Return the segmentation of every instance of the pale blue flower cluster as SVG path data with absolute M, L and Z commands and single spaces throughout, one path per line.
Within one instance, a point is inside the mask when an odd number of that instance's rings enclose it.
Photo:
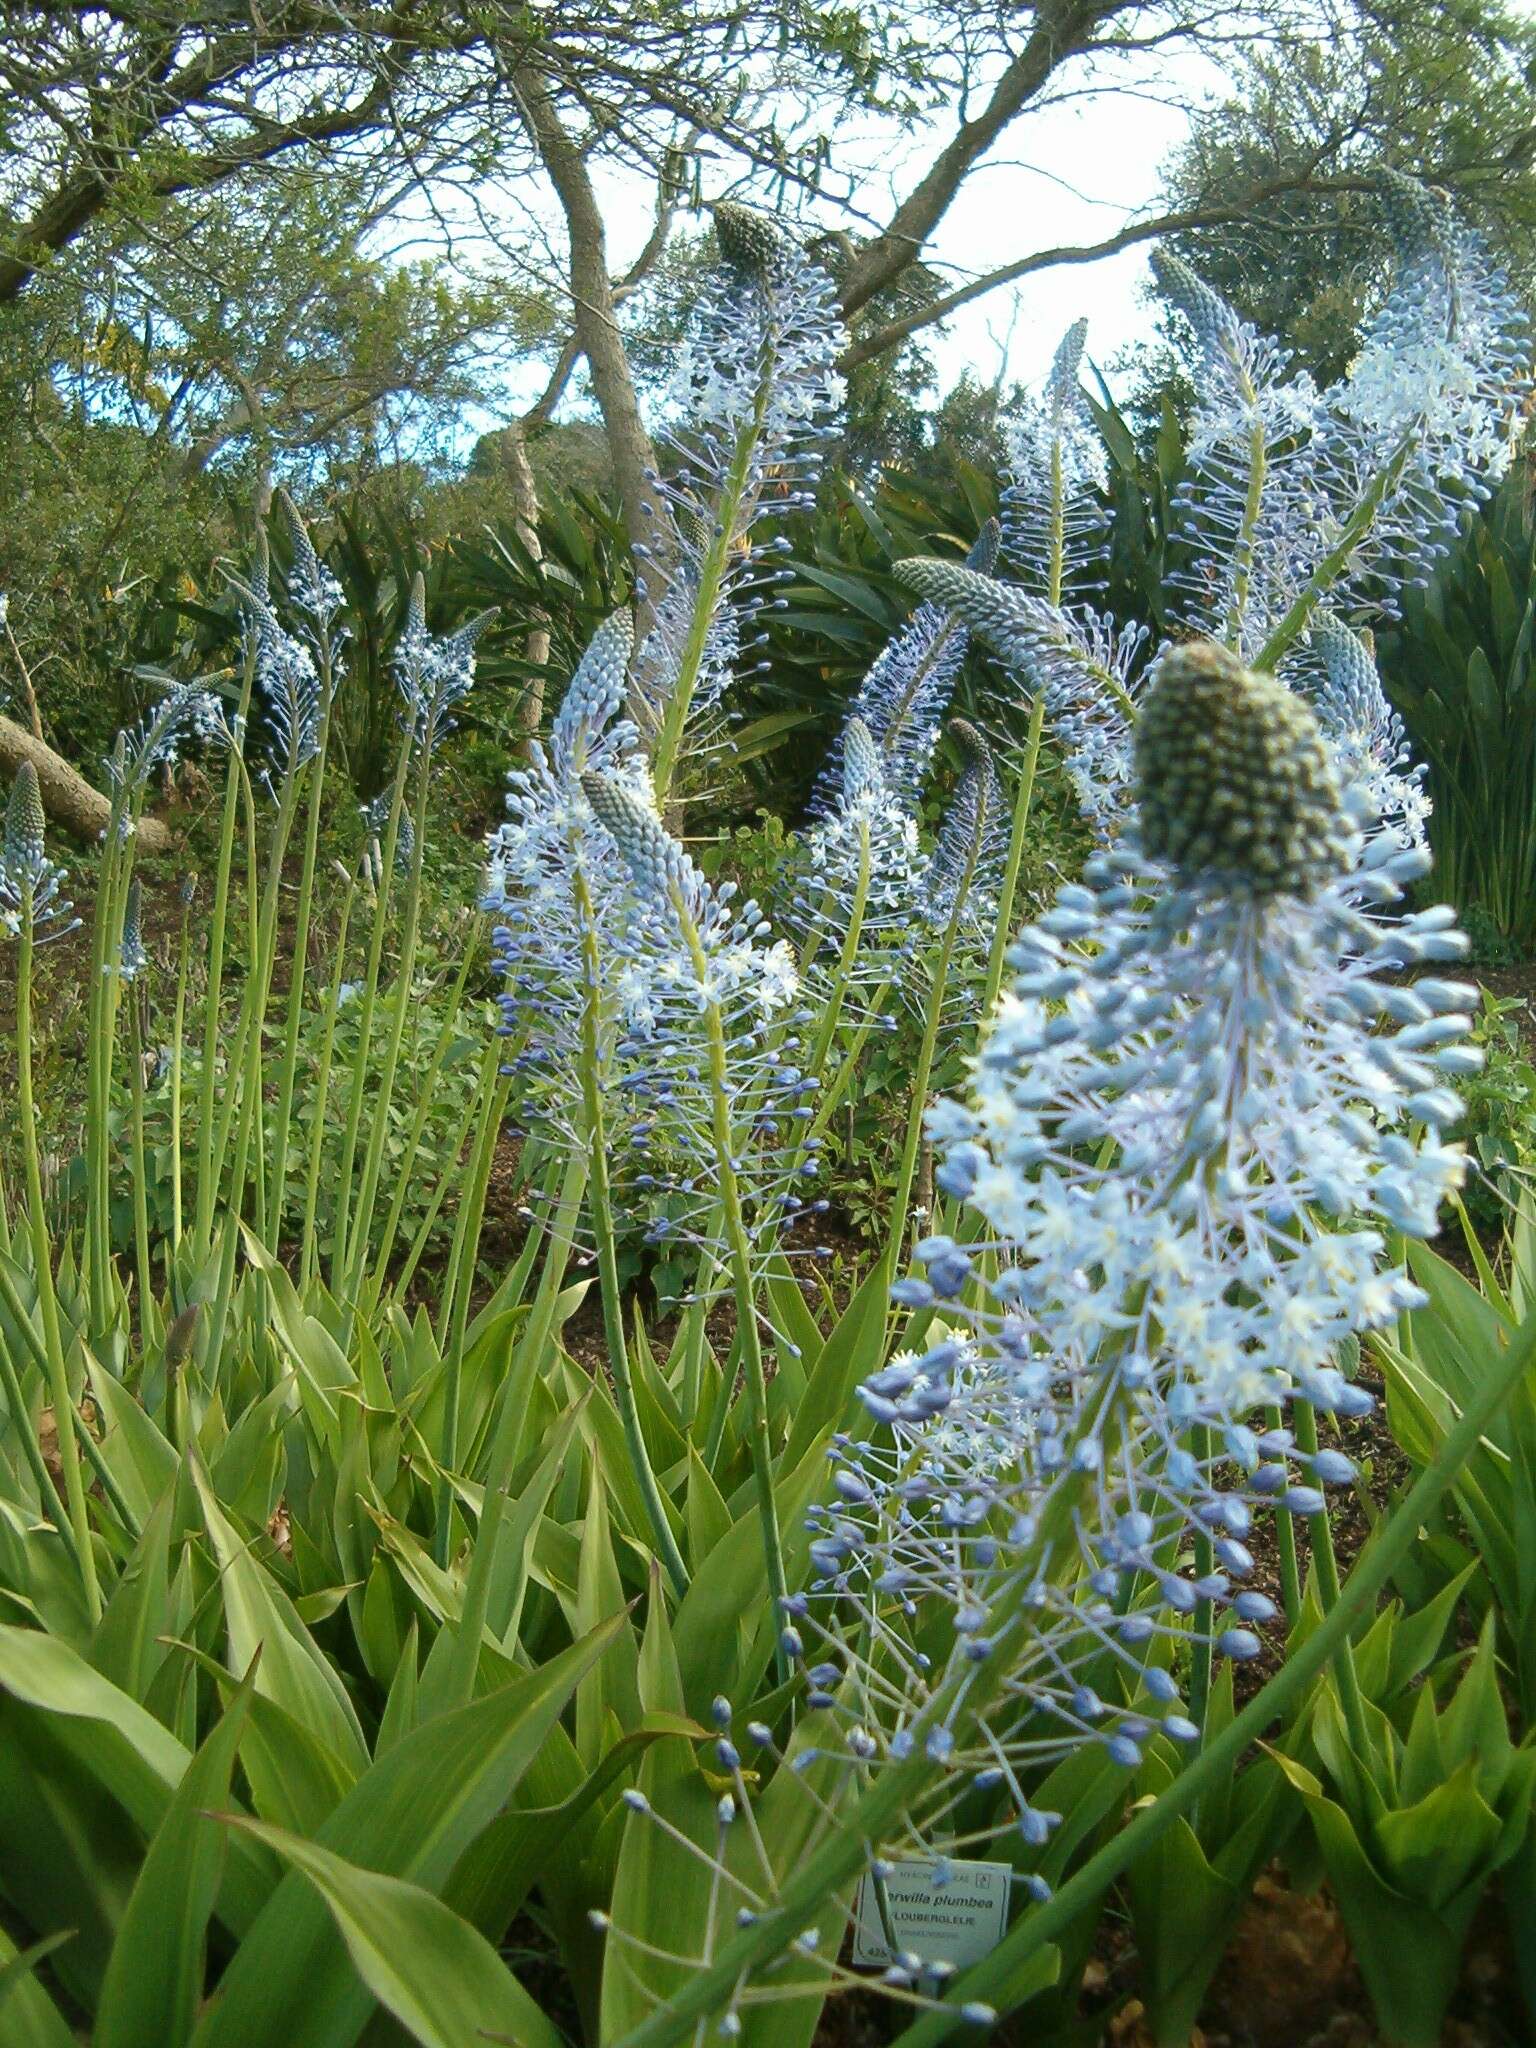
M 0 842 L 0 934 L 15 940 L 27 929 L 38 942 L 62 936 L 78 927 L 80 920 L 72 915 L 73 904 L 61 895 L 68 872 L 48 858 L 45 845 L 45 819 L 34 765 L 25 761 L 18 768 L 6 810 Z
M 844 746 L 856 720 L 878 749 L 881 781 L 892 801 L 914 812 L 925 790 L 934 755 L 970 641 L 965 623 L 954 611 L 924 602 L 883 648 L 849 705 L 847 721 L 830 749 L 815 786 L 810 807 L 813 818 L 829 815 L 847 803 Z M 966 558 L 966 567 L 981 576 L 990 576 L 997 567 L 1001 538 L 999 523 L 989 520 Z
M 1079 380 L 1088 331 L 1086 319 L 1075 322 L 1059 346 L 1042 394 L 1027 399 L 1008 425 L 1008 478 L 1001 499 L 1003 551 L 1027 588 L 1047 594 L 1054 583 L 1080 596 L 1103 579 L 1102 550 L 1109 523 L 1103 499 L 1108 480 L 1106 453 Z M 991 565 L 972 561 L 968 566 L 988 571 Z
M 476 615 L 447 635 L 433 636 L 426 627 L 422 581 L 419 576 L 412 585 L 405 619 L 392 658 L 397 684 L 413 734 L 416 754 L 429 753 L 454 726 L 453 713 L 474 687 L 476 662 L 476 642 L 495 617 L 494 609 Z
M 1327 613 L 1315 622 L 1288 671 L 1292 685 L 1308 697 L 1331 744 L 1345 785 L 1358 789 L 1373 829 L 1390 834 L 1400 846 L 1426 849 L 1430 806 L 1424 766 L 1413 763 L 1404 724 L 1387 699 L 1368 639 Z
M 112 752 L 104 761 L 107 784 L 112 791 L 129 801 L 143 794 L 155 770 L 174 766 L 184 746 L 192 744 L 208 747 L 232 742 L 220 697 L 197 683 L 175 683 L 138 725 L 120 730 Z M 124 829 L 131 829 L 131 820 L 124 809 Z
M 1386 1254 L 1389 1233 L 1430 1234 L 1466 1163 L 1442 1132 L 1460 1112 L 1451 1083 L 1473 1069 L 1470 986 L 1423 976 L 1406 988 L 1397 971 L 1460 956 L 1466 946 L 1443 910 L 1398 916 L 1404 886 L 1425 871 L 1424 854 L 1375 835 L 1355 866 L 1312 895 L 1250 895 L 1147 863 L 1131 829 L 1026 932 L 1012 955 L 1020 972 L 985 1037 L 968 1099 L 942 1102 L 929 1118 L 941 1185 L 969 1222 L 918 1247 L 924 1276 L 897 1283 L 896 1297 L 927 1323 L 926 1349 L 898 1354 L 861 1388 L 876 1433 L 836 1440 L 834 1500 L 812 1513 L 812 1586 L 790 1602 L 788 1642 L 806 1661 L 811 1704 L 834 1711 L 849 1753 L 870 1769 L 910 1753 L 914 1723 L 942 1776 L 913 1833 L 951 1816 L 961 1786 L 1002 1787 L 1027 1842 L 1043 1842 L 1052 1822 L 1030 1806 L 1030 1774 L 1093 1739 L 1129 1769 L 1152 1731 L 1191 1741 L 1197 1735 L 1169 1666 L 1202 1626 L 1217 1655 L 1252 1657 L 1273 1604 L 1249 1585 L 1251 1521 L 1265 1504 L 1311 1514 L 1353 1468 L 1332 1449 L 1303 1457 L 1286 1427 L 1249 1419 L 1301 1395 L 1322 1411 L 1357 1414 L 1371 1403 L 1332 1363 L 1342 1340 L 1389 1323 L 1421 1297 Z M 999 1653 L 1008 1661 L 984 1715 L 967 1717 L 964 1673 Z M 1196 1534 L 1212 1545 L 1208 1571 L 1180 1562 Z
M 705 622 L 704 653 L 690 703 L 690 719 L 708 721 L 749 647 L 748 630 L 773 601 L 772 591 L 789 573 L 780 563 L 788 541 L 760 538 L 760 527 L 811 503 L 826 444 L 834 435 L 842 384 L 832 366 L 842 341 L 832 279 L 778 225 L 735 206 L 720 206 L 715 217 L 722 259 L 695 314 L 671 392 L 662 440 L 668 465 L 650 476 L 655 543 L 641 554 L 637 596 L 654 599 L 654 620 L 634 663 L 632 707 L 648 738 L 659 724 L 687 654 L 708 562 L 722 560 L 721 599 Z

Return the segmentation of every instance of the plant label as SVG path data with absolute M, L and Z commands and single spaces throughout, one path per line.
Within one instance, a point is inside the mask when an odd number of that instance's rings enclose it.
M 898 1862 L 885 1882 L 885 1914 L 874 1878 L 867 1872 L 859 1885 L 852 1962 L 859 1967 L 885 1967 L 894 1960 L 886 1929 L 887 1915 L 899 1949 L 920 1955 L 925 1962 L 945 1962 L 962 1969 L 978 1961 L 996 1947 L 1006 1930 L 1012 1873 L 1010 1864 L 984 1861 L 915 1859 Z

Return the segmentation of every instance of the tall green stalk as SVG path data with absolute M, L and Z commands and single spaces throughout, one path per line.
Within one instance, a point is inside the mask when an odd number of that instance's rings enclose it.
M 975 830 L 945 927 L 932 961 L 930 987 L 925 1005 L 923 1036 L 913 1076 L 907 1128 L 888 1228 L 888 1240 L 894 1260 L 901 1262 L 912 1190 L 921 1145 L 929 1085 L 954 953 L 986 830 L 986 805 L 980 802 Z
M 436 1496 L 433 1551 L 437 1562 L 445 1567 L 448 1561 L 453 1500 L 452 1474 L 458 1462 L 460 1440 L 463 1359 L 478 1244 L 489 1178 L 509 1086 L 507 1078 L 497 1074 L 498 1048 L 494 1039 L 484 1061 L 477 1099 L 481 1104 L 481 1119 L 466 1185 L 462 1189 L 453 1242 L 442 1284 L 442 1306 L 437 1335 L 443 1358 L 444 1419 L 438 1459 L 442 1469 Z M 408 1283 L 453 1167 L 442 1175 L 398 1285 L 402 1291 Z M 467 1114 L 454 1149 L 455 1158 L 469 1119 Z
M 277 1250 L 288 1190 L 288 1145 L 296 1077 L 298 1047 L 306 984 L 320 826 L 330 728 L 330 668 L 328 651 L 322 665 L 322 715 L 317 751 L 308 771 L 310 780 L 304 844 L 295 919 L 274 1128 L 271 1183 L 268 1193 L 264 1238 L 270 1248 Z
M 570 1245 L 585 1196 L 588 1162 L 579 1152 L 568 1159 L 547 1241 L 547 1252 L 540 1283 L 496 1405 L 486 1463 L 480 1523 L 471 1553 L 459 1626 L 451 1654 L 445 1688 L 445 1704 L 466 1703 L 473 1695 L 508 1491 L 521 1454 L 527 1409 L 526 1388 L 531 1375 L 546 1357 L 552 1343 Z
M 148 1177 L 146 1167 L 144 1057 L 138 988 L 130 987 L 128 996 L 133 1205 L 136 1266 L 138 1282 L 138 1311 L 141 1347 L 148 1344 L 153 1290 L 147 1198 Z
M 602 967 L 595 910 L 586 878 L 578 861 L 575 866 L 574 890 L 581 927 L 584 974 L 581 1029 L 581 1073 L 584 1138 L 590 1170 L 588 1204 L 596 1244 L 603 1322 L 613 1387 L 631 1463 L 657 1551 L 679 1599 L 687 1591 L 688 1574 L 674 1536 L 645 1440 L 636 1402 L 625 1325 L 609 1184 L 602 1079 L 601 1015 Z
M 205 1255 L 211 1246 L 214 1207 L 217 1194 L 214 1169 L 215 1106 L 229 900 L 235 843 L 245 771 L 239 748 L 231 744 L 226 780 L 209 931 L 208 967 L 204 1003 L 202 1055 L 198 1096 L 198 1169 L 195 1228 L 198 1251 Z M 255 683 L 255 643 L 247 647 L 235 731 L 243 731 Z
M 414 812 L 414 835 L 396 980 L 396 994 L 382 1069 L 376 1082 L 361 1188 L 353 1221 L 346 1265 L 348 1298 L 354 1300 L 366 1268 L 370 1233 L 406 1024 L 412 1009 L 412 991 L 419 927 L 432 748 L 430 732 L 421 747 Z
M 326 993 L 321 1046 L 316 1068 L 314 1100 L 311 1116 L 300 1241 L 300 1291 L 306 1291 L 318 1267 L 316 1224 L 319 1186 L 325 1142 L 331 1073 L 341 988 L 344 980 L 351 915 L 357 884 L 355 876 L 348 875 L 335 940 L 334 965 Z
M 32 884 L 27 882 L 21 902 L 16 999 L 16 1025 L 18 1064 L 18 1102 L 34 1278 L 48 1364 L 48 1378 L 68 1515 L 89 1620 L 94 1628 L 102 1612 L 79 1449 L 76 1435 L 44 1203 L 33 1080 L 32 982 L 34 951 Z
M 729 1060 L 718 1002 L 706 998 L 703 1013 L 710 1080 L 711 1133 L 718 1184 L 719 1208 L 730 1269 L 748 1402 L 751 1461 L 763 1541 L 768 1584 L 776 1615 L 788 1591 L 773 1483 L 773 1460 L 768 1411 L 766 1371 L 757 1317 L 756 1290 L 751 1271 L 750 1243 L 744 1216 L 731 1127 Z M 700 934 L 681 890 L 674 885 L 669 895 L 700 989 L 709 987 L 709 963 Z
M 652 776 L 658 807 L 666 804 L 715 612 L 777 372 L 777 352 L 770 337 L 764 348 L 751 414 L 740 428 L 718 501 L 713 509 L 714 529 L 705 552 L 688 630 L 652 757 Z
M 181 1123 L 186 1001 L 190 958 L 190 901 L 184 891 L 178 949 L 176 995 L 174 1004 L 169 1089 L 170 1093 L 172 1228 L 169 1242 L 165 1248 L 167 1293 L 173 1290 L 175 1258 L 180 1248 L 184 1224 L 183 1151 Z
M 358 1051 L 352 1074 L 336 1189 L 330 1283 L 332 1293 L 340 1297 L 351 1237 L 352 1187 L 369 1067 L 372 1031 L 382 964 L 400 822 L 412 750 L 412 734 L 409 728 L 402 737 L 391 794 L 365 978 L 360 1002 Z

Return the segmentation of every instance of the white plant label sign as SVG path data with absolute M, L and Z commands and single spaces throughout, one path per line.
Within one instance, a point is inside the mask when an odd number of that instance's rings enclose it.
M 1008 1863 L 958 1860 L 912 1859 L 896 1863 L 884 1886 L 890 1920 L 900 1947 L 921 1955 L 925 1962 L 942 1961 L 963 1969 L 980 1960 L 999 1944 L 1006 1929 L 1013 1869 Z M 867 1872 L 859 1885 L 852 1961 L 856 1967 L 885 1967 L 893 1961 L 874 1880 Z

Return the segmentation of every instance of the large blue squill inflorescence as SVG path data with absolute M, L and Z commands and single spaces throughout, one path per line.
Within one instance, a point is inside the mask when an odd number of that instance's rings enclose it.
M 850 704 L 847 722 L 831 748 L 817 780 L 810 807 L 817 818 L 833 812 L 845 801 L 844 750 L 846 734 L 857 720 L 879 749 L 883 784 L 893 801 L 915 813 L 932 767 L 934 754 L 969 645 L 969 633 L 960 616 L 939 604 L 923 602 L 879 654 Z M 999 561 L 1000 529 L 996 521 L 987 521 L 964 566 L 979 576 L 991 576 Z
M 984 1041 L 968 1099 L 942 1102 L 929 1118 L 941 1186 L 980 1228 L 920 1245 L 923 1277 L 898 1283 L 897 1298 L 929 1316 L 925 1350 L 898 1355 L 861 1389 L 876 1432 L 837 1440 L 833 1501 L 812 1514 L 812 1587 L 792 1601 L 788 1632 L 805 1656 L 812 1702 L 842 1722 L 839 1749 L 873 1769 L 922 1745 L 941 1775 L 929 1819 L 947 1820 L 960 1785 L 997 1787 L 1037 1847 L 1054 1824 L 1028 1798 L 1040 1768 L 1092 1740 L 1132 1767 L 1150 1733 L 1196 1738 L 1169 1665 L 1198 1622 L 1219 1655 L 1253 1657 L 1272 1604 L 1250 1584 L 1249 1528 L 1264 1505 L 1310 1514 L 1351 1467 L 1337 1451 L 1300 1454 L 1290 1430 L 1263 1417 L 1299 1393 L 1324 1412 L 1359 1413 L 1371 1403 L 1332 1363 L 1341 1341 L 1388 1323 L 1420 1296 L 1386 1252 L 1392 1234 L 1429 1235 L 1465 1161 L 1441 1134 L 1460 1112 L 1452 1084 L 1478 1064 L 1466 1041 L 1475 991 L 1455 981 L 1397 975 L 1465 952 L 1447 911 L 1402 912 L 1404 888 L 1426 870 L 1423 852 L 1365 831 L 1357 785 L 1328 833 L 1306 822 L 1331 785 L 1318 778 L 1304 703 L 1280 720 L 1260 719 L 1221 832 L 1162 830 L 1188 857 L 1153 862 L 1133 824 L 1024 935 L 1012 955 L 1019 972 Z M 1138 765 L 1142 809 L 1212 808 L 1165 741 L 1175 665 L 1149 691 Z M 1000 1658 L 999 1682 L 985 1714 L 968 1717 L 964 1673 Z M 1211 1543 L 1211 1570 L 1178 1563 L 1193 1534 Z M 1266 785 L 1298 775 L 1295 804 L 1267 806 Z
M 1390 176 L 1381 195 L 1399 252 L 1398 278 L 1346 380 L 1323 393 L 1172 252 L 1158 251 L 1153 268 L 1163 295 L 1186 317 L 1196 348 L 1188 481 L 1178 496 L 1179 544 L 1192 566 L 1173 577 L 1174 619 L 1185 632 L 1213 638 L 1245 662 L 1275 642 L 1281 680 L 1311 692 L 1349 775 L 1363 776 L 1380 808 L 1379 828 L 1411 844 L 1422 840 L 1425 810 L 1417 779 L 1402 759 L 1386 705 L 1368 706 L 1359 681 L 1340 683 L 1340 661 L 1359 666 L 1321 622 L 1305 635 L 1320 576 L 1336 618 L 1392 610 L 1403 583 L 1423 580 L 1449 540 L 1462 505 L 1485 494 L 1507 465 L 1530 376 L 1530 343 L 1512 294 L 1440 195 Z M 934 560 L 902 563 L 898 575 L 925 600 L 953 607 L 1014 672 L 1028 697 L 1043 694 L 1047 725 L 1066 755 L 1086 818 L 1106 837 L 1118 827 L 1132 773 L 1131 738 L 1146 637 L 1039 589 L 1036 555 L 1027 549 L 1028 585 L 1001 584 Z M 1351 720 L 1351 734 L 1334 731 L 1341 715 Z M 1040 415 L 1063 416 L 1055 398 Z
M 1002 494 L 1002 547 L 1026 587 L 1045 596 L 1057 585 L 1062 593 L 1081 594 L 1102 580 L 1102 548 L 1109 523 L 1103 497 L 1108 481 L 1105 451 L 1079 380 L 1087 336 L 1087 320 L 1078 320 L 1063 338 L 1042 394 L 1027 400 L 1008 426 L 1008 480 Z M 972 562 L 969 566 L 988 569 L 991 565 Z
M 454 727 L 453 713 L 474 687 L 476 643 L 495 617 L 494 609 L 482 611 L 445 636 L 432 636 L 426 627 L 422 578 L 418 576 L 412 586 L 405 620 L 393 657 L 393 666 L 417 752 L 429 751 Z
M 758 528 L 810 504 L 842 387 L 833 366 L 841 338 L 833 281 L 778 224 L 733 203 L 714 209 L 720 264 L 691 325 L 669 406 L 673 421 L 661 435 L 669 456 L 666 471 L 649 477 L 657 531 L 649 559 L 641 560 L 640 594 L 655 601 L 654 621 L 634 664 L 632 708 L 648 736 L 659 725 L 692 636 L 702 628 L 696 614 L 709 560 L 723 561 L 718 601 L 703 624 L 704 652 L 691 700 L 691 715 L 707 717 L 735 676 L 748 629 L 771 603 L 774 588 L 790 573 L 778 561 L 788 541 L 761 541 Z

